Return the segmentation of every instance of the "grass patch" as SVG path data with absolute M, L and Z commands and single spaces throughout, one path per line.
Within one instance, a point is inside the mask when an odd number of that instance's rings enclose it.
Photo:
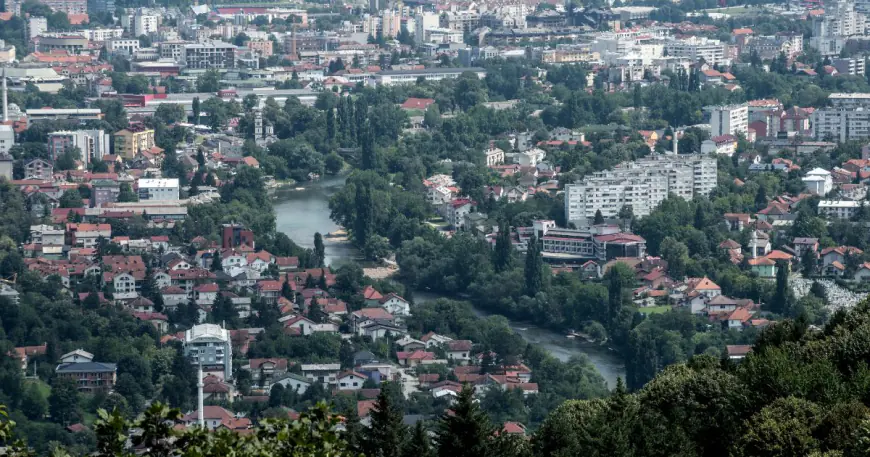
M 659 305 L 661 306 L 645 307 L 638 308 L 638 311 L 645 314 L 661 314 L 669 311 L 673 308 L 669 305 Z

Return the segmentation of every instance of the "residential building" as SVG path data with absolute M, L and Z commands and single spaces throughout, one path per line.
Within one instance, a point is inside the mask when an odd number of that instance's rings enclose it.
M 52 10 L 66 13 L 67 15 L 74 14 L 88 14 L 87 0 L 40 0 L 39 3 L 48 6 Z M 21 15 L 20 7 L 24 2 L 20 0 L 5 0 L 5 12 L 12 12 L 17 15 Z
M 711 137 L 718 137 L 724 135 L 731 135 L 736 137 L 739 134 L 745 137 L 748 136 L 748 104 L 740 104 L 713 106 L 705 107 L 705 111 L 710 112 Z
M 636 218 L 649 215 L 656 206 L 671 193 L 690 201 L 695 195 L 708 195 L 717 184 L 717 166 L 716 159 L 700 155 L 652 155 L 636 161 L 623 163 L 610 170 L 597 172 L 587 176 L 577 183 L 565 185 L 565 197 L 566 217 L 569 222 L 576 222 L 593 219 L 598 210 L 605 217 L 615 218 L 623 207 L 631 207 Z
M 102 130 L 81 130 L 77 131 L 62 131 L 50 132 L 48 135 L 48 151 L 53 160 L 62 155 L 70 148 L 76 147 L 80 150 L 82 163 L 86 166 L 94 160 L 101 160 L 103 156 L 111 154 L 109 136 Z
M 305 377 L 313 382 L 319 382 L 326 390 L 337 384 L 337 378 L 341 367 L 341 363 L 328 363 L 324 364 L 301 364 L 301 372 Z
M 420 79 L 427 81 L 437 82 L 443 79 L 456 79 L 463 73 L 468 72 L 475 73 L 481 79 L 486 78 L 486 70 L 478 67 L 470 67 L 468 68 L 433 68 L 414 70 L 387 70 L 378 72 L 374 74 L 374 82 L 379 85 L 415 84 Z
M 257 52 L 259 56 L 263 58 L 267 58 L 273 55 L 273 41 L 266 39 L 264 40 L 252 40 L 247 42 L 245 45 L 253 51 Z
M 116 365 L 112 363 L 102 363 L 93 361 L 93 355 L 83 350 L 79 349 L 61 356 L 60 364 L 55 368 L 55 374 L 61 378 L 73 380 L 76 384 L 79 391 L 90 393 L 101 391 L 105 392 L 111 390 L 114 386 L 116 379 Z
M 354 390 L 360 390 L 365 382 L 369 377 L 360 373 L 352 371 L 341 373 L 337 378 L 338 390 L 343 391 Z
M 262 381 L 263 385 L 271 385 L 278 379 L 282 377 L 287 373 L 288 365 L 288 360 L 283 358 L 264 358 L 259 359 L 250 359 L 248 365 L 242 367 L 250 372 L 253 384 L 258 384 Z
M 51 163 L 41 159 L 35 159 L 25 164 L 25 179 L 32 180 L 51 181 L 53 178 L 53 167 Z
M 12 180 L 13 178 L 14 158 L 6 152 L 0 154 L 0 178 L 4 178 L 7 180 Z
M 100 13 L 107 13 L 105 12 L 114 13 L 115 11 L 115 0 L 87 0 L 87 8 L 89 14 Z
M 865 73 L 865 60 L 861 58 L 836 58 L 831 61 L 833 66 L 837 69 L 837 74 L 863 76 Z
M 164 178 L 162 179 L 139 179 L 137 183 L 138 189 L 138 193 L 140 201 L 148 200 L 155 201 L 176 201 L 180 199 L 179 190 L 179 179 L 175 178 Z
M 229 43 L 218 41 L 209 41 L 209 42 L 190 44 L 185 44 L 184 49 L 183 60 L 188 69 L 227 69 L 236 68 L 236 46 Z
M 140 41 L 136 38 L 124 38 L 119 37 L 115 38 L 112 38 L 105 41 L 106 52 L 111 56 L 119 54 L 127 57 L 128 58 L 132 57 L 136 51 L 140 50 Z
M 669 57 L 687 58 L 693 61 L 697 61 L 703 58 L 707 64 L 712 65 L 720 64 L 725 62 L 725 44 L 718 40 L 702 37 L 693 36 L 685 39 L 672 39 L 665 42 L 664 49 Z
M 38 16 L 32 16 L 28 18 L 27 25 L 27 35 L 28 41 L 32 39 L 37 36 L 40 36 L 48 31 L 47 18 Z M 7 7 L 6 12 L 11 11 L 8 6 Z
M 15 144 L 15 133 L 11 125 L 0 125 L 0 156 L 5 155 Z
M 185 356 L 189 357 L 194 365 L 201 364 L 204 372 L 212 373 L 224 380 L 232 379 L 232 346 L 229 331 L 216 324 L 198 324 L 185 332 L 183 343 Z
M 120 193 L 120 185 L 118 182 L 110 180 L 92 180 L 91 183 L 92 193 L 91 191 L 90 206 L 93 208 L 99 208 L 108 203 L 114 203 L 118 201 L 118 197 Z
M 154 131 L 141 125 L 131 125 L 129 128 L 121 130 L 113 134 L 113 153 L 125 159 L 131 159 L 138 155 L 144 151 L 148 151 L 155 146 Z
M 736 152 L 737 142 L 737 138 L 727 133 L 726 135 L 716 136 L 702 142 L 700 152 L 703 154 L 710 154 L 712 153 L 731 156 Z
M 821 140 L 829 139 L 835 141 L 843 142 L 853 140 L 870 138 L 870 93 L 831 93 L 828 98 L 831 106 L 817 109 L 812 114 L 812 133 L 815 138 Z
M 832 219 L 850 220 L 857 215 L 861 207 L 870 204 L 865 201 L 835 200 L 821 200 L 818 205 L 818 213 Z
M 811 16 L 812 34 L 809 45 L 819 51 L 822 56 L 828 56 L 839 55 L 850 38 L 864 36 L 866 25 L 865 15 L 855 10 L 855 2 L 847 0 L 836 0 L 826 3 L 822 15 Z
M 157 32 L 160 21 L 160 16 L 151 14 L 146 14 L 143 10 L 139 10 L 133 15 L 131 27 L 131 31 L 134 37 L 146 36 Z

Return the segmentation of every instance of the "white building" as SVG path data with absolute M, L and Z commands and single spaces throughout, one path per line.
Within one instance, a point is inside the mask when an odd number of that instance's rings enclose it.
M 686 39 L 673 39 L 666 42 L 664 48 L 665 51 L 669 57 L 687 58 L 696 61 L 703 58 L 710 66 L 725 62 L 725 44 L 718 40 L 694 36 Z
M 744 137 L 748 135 L 748 104 L 742 104 L 711 106 L 705 107 L 705 111 L 710 112 L 711 137 L 716 137 L 724 135 L 731 135 L 736 136 L 741 133 Z
M 8 125 L 0 125 L 0 155 L 7 153 L 15 144 L 15 134 L 12 126 Z
M 34 37 L 42 35 L 48 31 L 47 18 L 34 16 L 29 18 L 28 17 L 27 28 L 27 33 L 28 41 Z
M 232 379 L 232 346 L 229 331 L 216 324 L 202 324 L 194 326 L 185 332 L 183 344 L 185 356 L 189 357 L 194 365 L 202 364 L 203 371 L 217 376 L 224 380 Z
M 482 81 L 486 76 L 486 70 L 478 67 L 469 67 L 467 68 L 430 68 L 418 70 L 388 70 L 379 72 L 374 75 L 374 80 L 377 85 L 415 84 L 421 78 L 426 81 L 436 82 L 445 79 L 457 79 L 462 73 L 469 72 L 476 74 Z
M 565 199 L 566 217 L 569 222 L 580 222 L 593 219 L 599 209 L 604 217 L 615 217 L 624 206 L 631 206 L 634 216 L 645 216 L 650 214 L 654 208 L 670 194 L 689 200 L 696 195 L 708 195 L 717 184 L 717 166 L 716 159 L 701 155 L 654 155 L 632 162 L 625 162 L 612 169 L 593 173 L 577 183 L 565 185 Z
M 866 17 L 855 10 L 855 2 L 846 0 L 837 0 L 833 2 L 828 2 L 825 6 L 825 10 L 823 15 L 812 18 L 812 36 L 810 40 L 810 46 L 816 49 L 824 56 L 839 55 L 849 38 L 864 35 L 866 26 Z
M 140 200 L 147 200 L 168 201 L 179 200 L 179 180 L 176 178 L 166 178 L 162 179 L 138 179 L 138 191 Z
M 118 27 L 116 28 L 103 28 L 87 29 L 77 32 L 91 41 L 105 41 L 114 38 L 118 38 L 122 36 L 124 31 L 123 28 Z
M 236 64 L 235 56 L 237 47 L 232 44 L 220 41 L 209 41 L 209 42 L 190 44 L 184 45 L 184 52 L 183 56 L 185 64 L 189 69 L 222 69 L 235 68 Z
M 427 13 L 418 14 L 414 19 L 415 37 L 415 43 L 420 44 L 426 42 L 426 31 L 428 30 L 435 29 L 440 27 L 440 16 L 436 13 L 425 12 Z
M 140 49 L 140 43 L 138 38 L 131 39 L 129 38 L 112 38 L 105 41 L 106 51 L 111 55 L 120 53 L 127 56 L 132 56 L 136 51 Z
M 69 148 L 76 147 L 81 151 L 81 159 L 86 166 L 93 160 L 101 160 L 104 155 L 108 155 L 112 153 L 110 146 L 110 137 L 102 130 L 80 130 L 76 131 L 56 131 L 48 134 L 48 151 L 51 157 L 58 157 Z
M 821 200 L 818 205 L 818 213 L 832 219 L 839 219 L 848 220 L 853 218 L 858 212 L 861 207 L 870 203 L 863 201 L 837 200 Z
M 843 142 L 850 140 L 870 138 L 870 93 L 833 93 L 829 95 L 830 107 L 819 108 L 812 113 L 812 133 L 815 138 L 821 140 L 828 139 Z
M 802 179 L 809 192 L 823 196 L 829 193 L 833 188 L 833 184 L 832 177 L 830 172 L 821 168 L 815 168 L 807 173 Z
M 142 13 L 142 11 L 138 11 L 133 15 L 132 26 L 132 32 L 135 37 L 139 37 L 143 35 L 147 35 L 157 32 L 160 20 L 160 16 Z

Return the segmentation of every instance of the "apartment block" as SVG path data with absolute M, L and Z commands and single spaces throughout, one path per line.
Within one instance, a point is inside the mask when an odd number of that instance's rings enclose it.
M 749 113 L 747 104 L 736 104 L 732 105 L 707 106 L 703 109 L 710 113 L 711 136 L 714 137 L 725 135 L 730 135 L 737 136 L 739 133 L 745 137 L 748 133 L 748 125 Z
M 701 37 L 692 37 L 685 39 L 673 39 L 666 42 L 664 48 L 669 57 L 676 57 L 687 58 L 696 61 L 702 58 L 710 65 L 715 65 L 721 63 L 725 60 L 725 44 L 718 40 Z
M 812 134 L 815 139 L 829 139 L 842 142 L 855 139 L 863 139 L 870 138 L 870 93 L 833 93 L 828 96 L 831 106 L 815 110 L 812 114 Z
M 186 331 L 183 342 L 184 354 L 190 359 L 192 364 L 201 365 L 204 372 L 215 375 L 221 379 L 228 380 L 232 378 L 232 346 L 229 331 L 216 324 L 199 324 Z
M 189 69 L 227 69 L 236 67 L 235 56 L 236 46 L 228 43 L 216 41 L 202 43 L 190 44 L 184 45 L 184 60 Z
M 717 184 L 717 159 L 702 155 L 655 155 L 631 162 L 625 162 L 609 170 L 597 172 L 576 183 L 565 186 L 565 199 L 566 219 L 571 222 L 582 221 L 593 218 L 598 210 L 605 217 L 615 217 L 624 206 L 630 206 L 635 216 L 645 216 L 650 214 L 654 208 L 671 193 L 688 200 L 697 195 L 708 195 Z
M 99 160 L 105 155 L 112 154 L 109 145 L 109 136 L 102 130 L 83 130 L 79 131 L 59 131 L 48 133 L 48 151 L 51 157 L 54 159 L 63 154 L 69 149 L 76 147 L 81 151 L 81 159 L 85 165 L 89 164 L 92 160 Z
M 143 151 L 149 150 L 155 145 L 154 141 L 154 130 L 146 128 L 142 126 L 132 126 L 117 132 L 113 136 L 113 153 L 127 159 L 131 159 Z

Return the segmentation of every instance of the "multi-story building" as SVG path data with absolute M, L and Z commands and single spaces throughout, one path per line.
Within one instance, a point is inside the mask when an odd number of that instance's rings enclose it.
M 725 51 L 726 45 L 722 42 L 718 40 L 695 36 L 685 39 L 673 39 L 665 42 L 664 49 L 668 56 L 687 58 L 696 61 L 703 58 L 707 64 L 711 65 L 722 64 L 725 60 Z
M 87 0 L 87 6 L 89 14 L 98 13 L 107 13 L 105 12 L 114 13 L 115 11 L 115 0 Z
M 228 43 L 216 41 L 202 43 L 190 44 L 185 45 L 183 59 L 189 69 L 227 69 L 236 67 L 235 56 L 236 46 Z
M 27 35 L 28 41 L 33 39 L 34 37 L 42 35 L 48 31 L 47 18 L 37 16 L 33 16 L 28 18 L 27 27 Z
M 131 30 L 134 36 L 137 37 L 144 35 L 148 35 L 152 33 L 156 33 L 160 22 L 160 16 L 156 15 L 148 14 L 140 10 L 133 14 L 131 28 Z
M 35 225 L 30 227 L 30 242 L 34 244 L 53 245 L 63 245 L 65 241 L 65 234 L 64 230 L 48 225 Z
M 11 125 L 0 125 L 0 155 L 3 155 L 9 152 L 9 151 L 15 144 L 15 133 Z
M 83 123 L 89 120 L 101 120 L 103 116 L 100 109 L 64 109 L 43 108 L 39 109 L 26 109 L 26 115 L 28 128 L 33 125 L 42 121 L 59 120 L 77 120 Z
M 34 39 L 36 50 L 40 52 L 67 51 L 72 54 L 78 54 L 90 48 L 88 39 L 80 35 L 66 34 L 50 34 L 44 33 Z
M 92 180 L 91 183 L 92 190 L 91 194 L 90 203 L 91 207 L 102 207 L 104 204 L 117 202 L 120 191 L 120 186 L 118 182 L 110 180 Z
M 812 114 L 812 133 L 815 139 L 824 139 L 829 138 L 836 141 L 844 142 L 848 140 L 870 138 L 870 93 L 833 93 L 829 95 L 830 107 L 826 107 L 815 110 Z
M 162 59 L 171 59 L 177 61 L 183 60 L 184 54 L 184 46 L 192 43 L 180 40 L 174 40 L 170 41 L 165 41 L 158 44 L 159 56 Z
M 202 366 L 203 371 L 215 375 L 224 380 L 232 379 L 232 346 L 229 331 L 216 324 L 199 324 L 186 331 L 183 343 L 184 353 L 190 359 L 192 364 Z
M 748 104 L 742 104 L 711 106 L 703 108 L 710 113 L 711 137 L 726 135 L 739 135 L 747 136 L 748 132 L 748 121 L 749 117 Z
M 67 14 L 88 14 L 87 0 L 40 0 L 38 3 L 45 5 L 52 9 L 54 11 L 63 12 Z M 21 5 L 25 2 L 21 0 L 5 0 L 5 11 L 12 12 L 16 15 L 21 15 Z
M 862 58 L 838 58 L 836 59 L 832 59 L 832 64 L 837 70 L 838 74 L 855 75 L 859 75 L 863 76 L 865 73 L 865 60 Z
M 154 130 L 145 127 L 141 125 L 135 126 L 131 125 L 129 129 L 124 129 L 113 134 L 113 150 L 114 154 L 127 159 L 131 159 L 143 151 L 149 150 L 155 145 L 154 141 Z
M 837 200 L 820 200 L 818 206 L 818 213 L 827 217 L 848 220 L 854 218 L 862 206 L 866 206 L 870 203 L 863 201 Z
M 51 163 L 41 159 L 34 159 L 24 165 L 25 171 L 25 179 L 30 180 L 35 180 L 50 181 L 53 177 L 53 167 Z
M 265 40 L 252 40 L 246 43 L 246 46 L 263 58 L 267 58 L 273 55 L 273 42 L 267 39 Z
M 57 376 L 63 379 L 70 379 L 75 382 L 79 391 L 90 393 L 100 391 L 106 392 L 111 390 L 115 384 L 117 368 L 114 363 L 102 363 L 93 361 L 94 355 L 80 349 L 63 355 L 58 366 L 55 370 Z
M 105 41 L 114 38 L 118 38 L 122 36 L 124 31 L 123 28 L 118 27 L 116 28 L 105 28 L 85 29 L 76 33 L 80 33 L 91 41 Z
M 112 38 L 105 41 L 106 50 L 109 55 L 122 54 L 128 57 L 132 57 L 135 52 L 141 47 L 138 38 Z
M 0 153 L 0 178 L 4 178 L 8 180 L 12 180 L 13 176 L 14 158 L 7 153 Z
M 175 201 L 179 200 L 179 180 L 176 178 L 166 178 L 162 179 L 138 179 L 138 192 L 140 201 L 150 200 L 153 201 Z
M 59 131 L 48 133 L 48 152 L 53 159 L 65 153 L 69 148 L 76 147 L 81 151 L 81 159 L 86 166 L 93 160 L 99 160 L 105 155 L 112 154 L 109 145 L 109 136 L 102 130 L 83 130 L 79 131 Z
M 455 79 L 465 72 L 471 72 L 476 74 L 481 79 L 486 78 L 486 69 L 475 67 L 467 68 L 433 68 L 417 70 L 391 70 L 378 72 L 374 76 L 375 83 L 381 85 L 414 84 L 420 77 L 427 81 L 439 81 L 443 79 Z
M 480 16 L 479 12 L 466 10 L 467 11 L 451 11 L 442 13 L 439 19 L 439 23 L 440 27 L 452 30 L 460 31 L 464 33 L 469 33 L 480 26 Z
M 697 195 L 708 195 L 717 184 L 717 166 L 716 159 L 701 155 L 655 155 L 631 162 L 625 162 L 609 170 L 597 172 L 576 183 L 565 186 L 565 200 L 566 216 L 569 222 L 591 220 L 599 210 L 604 217 L 615 217 L 623 207 L 630 207 L 635 216 L 645 216 L 650 214 L 654 208 L 671 193 L 688 200 Z
M 416 15 L 414 19 L 415 31 L 415 43 L 420 44 L 427 42 L 426 37 L 426 30 L 436 29 L 440 27 L 440 18 L 438 14 L 426 12 Z
M 863 36 L 866 28 L 866 17 L 855 9 L 855 2 L 847 0 L 836 0 L 825 5 L 824 14 L 812 18 L 812 35 L 809 45 L 816 49 L 824 56 L 839 55 L 848 40 L 852 37 Z

